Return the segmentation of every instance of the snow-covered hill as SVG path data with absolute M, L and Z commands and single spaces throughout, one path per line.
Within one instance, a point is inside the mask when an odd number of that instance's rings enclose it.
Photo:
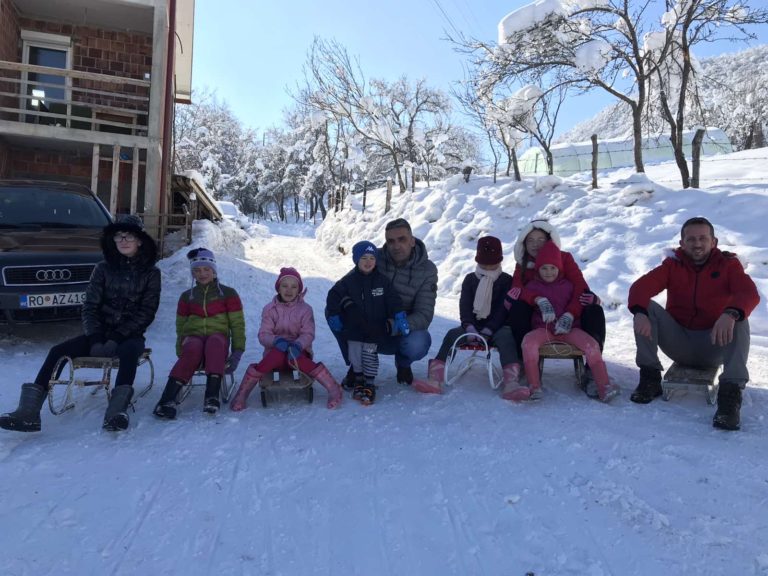
M 768 575 L 768 526 L 763 512 L 768 474 L 768 312 L 764 299 L 751 318 L 753 342 L 749 365 L 752 380 L 745 396 L 741 432 L 727 433 L 711 428 L 712 407 L 696 392 L 640 407 L 627 399 L 637 380 L 630 317 L 625 307 L 627 286 L 637 275 L 659 262 L 664 248 L 677 244 L 680 224 L 695 213 L 713 218 L 722 247 L 739 252 L 764 297 L 768 290 L 768 241 L 762 227 L 768 217 L 766 149 L 713 158 L 705 162 L 702 190 L 678 190 L 674 165 L 649 167 L 650 183 L 621 170 L 601 175 L 599 190 L 589 191 L 585 179 L 492 182 L 491 178 L 454 179 L 393 198 L 393 210 L 384 216 L 382 191 L 370 192 L 366 214 L 359 213 L 359 199 L 315 230 L 307 225 L 256 225 L 245 242 L 234 231 L 196 222 L 195 243 L 215 250 L 222 281 L 238 289 L 244 301 L 249 342 L 243 363 L 262 357 L 256 337 L 261 307 L 271 298 L 278 268 L 293 264 L 303 273 L 317 321 L 316 356 L 339 378 L 346 370 L 322 314 L 327 289 L 352 266 L 348 248 L 362 238 L 381 244 L 385 222 L 400 215 L 409 219 L 440 268 L 440 289 L 432 333 L 434 354 L 444 333 L 456 323 L 460 279 L 473 269 L 474 241 L 489 232 L 503 239 L 506 269 L 512 270 L 511 246 L 520 227 L 535 217 L 549 216 L 607 306 L 608 332 L 605 355 L 610 375 L 625 391 L 609 406 L 588 399 L 573 386 L 573 369 L 567 363 L 547 362 L 544 375 L 545 396 L 542 402 L 512 405 L 490 389 L 481 370 L 473 371 L 441 397 L 423 395 L 395 383 L 392 358 L 382 359 L 377 403 L 367 409 L 347 399 L 338 411 L 327 411 L 320 387 L 315 404 L 285 397 L 262 409 L 255 393 L 246 412 L 203 415 L 201 390 L 194 390 L 175 422 L 157 421 L 150 413 L 175 358 L 173 326 L 176 298 L 191 282 L 183 251 L 161 262 L 163 289 L 160 311 L 147 336 L 156 368 L 156 387 L 138 403 L 128 431 L 119 435 L 100 431 L 104 397 L 79 394 L 76 409 L 59 417 L 44 412 L 42 433 L 26 435 L 0 431 L 0 574 L 17 576 L 66 575 L 386 575 L 411 576 L 523 575 Z M 78 329 L 60 326 L 21 330 L 16 336 L 0 338 L 0 411 L 15 407 L 20 384 L 32 378 L 49 346 Z M 413 366 L 417 374 L 426 371 L 425 360 Z M 137 382 L 145 383 L 149 373 L 143 368 Z

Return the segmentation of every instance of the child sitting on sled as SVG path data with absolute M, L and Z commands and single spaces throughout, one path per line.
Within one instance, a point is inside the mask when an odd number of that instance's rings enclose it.
M 539 348 L 544 344 L 552 342 L 562 342 L 574 345 L 583 351 L 591 368 L 600 401 L 607 402 L 619 393 L 619 388 L 609 380 L 598 342 L 591 336 L 578 327 L 578 319 L 565 310 L 574 290 L 573 283 L 564 278 L 561 252 L 554 242 L 548 241 L 541 247 L 535 261 L 536 278 L 526 284 L 520 297 L 535 309 L 532 318 L 532 330 L 523 338 L 522 347 L 525 369 L 529 387 L 519 387 L 511 399 L 517 401 L 540 398 L 541 382 L 539 370 Z
M 177 305 L 176 322 L 176 352 L 178 359 L 172 369 L 161 397 L 154 410 L 156 416 L 163 419 L 176 419 L 176 398 L 181 387 L 190 381 L 202 363 L 207 376 L 203 410 L 207 413 L 214 414 L 220 409 L 220 389 L 224 375 L 235 371 L 244 351 L 246 342 L 245 325 L 242 302 L 236 290 L 220 283 L 217 274 L 217 264 L 213 252 L 205 248 L 196 248 L 187 253 L 195 285 L 181 294 Z M 230 343 L 232 351 L 229 355 Z
M 349 359 L 354 376 L 353 383 L 353 398 L 366 405 L 375 402 L 375 381 L 378 371 L 377 345 L 386 335 L 397 334 L 408 335 L 410 330 L 400 297 L 387 277 L 376 268 L 378 251 L 372 242 L 362 241 L 353 245 L 352 254 L 355 268 L 349 272 L 332 287 L 327 296 L 326 311 L 329 326 L 334 332 L 343 333 L 347 342 Z
M 501 241 L 492 235 L 478 238 L 475 260 L 477 264 L 475 271 L 466 276 L 462 284 L 459 306 L 461 325 L 448 331 L 435 358 L 428 361 L 428 380 L 414 380 L 413 388 L 424 393 L 441 393 L 445 378 L 445 364 L 453 344 L 460 335 L 468 334 L 465 342 L 475 340 L 474 334 L 482 335 L 490 344 L 498 348 L 504 376 L 502 396 L 507 399 L 508 394 L 519 386 L 521 367 L 513 335 L 509 326 L 505 326 L 507 312 L 503 304 L 505 295 L 512 285 L 512 276 L 502 271 L 501 264 L 503 258 Z
M 310 305 L 304 301 L 305 290 L 300 274 L 296 269 L 289 267 L 281 269 L 275 285 L 276 295 L 271 302 L 263 308 L 261 324 L 258 334 L 259 341 L 264 347 L 264 356 L 260 362 L 249 366 L 231 404 L 232 411 L 240 411 L 245 409 L 248 396 L 264 375 L 276 370 L 288 370 L 296 368 L 320 383 L 328 392 L 327 408 L 331 409 L 336 408 L 341 402 L 342 397 L 341 388 L 324 365 L 313 361 L 311 355 L 311 347 L 315 337 L 315 325 L 313 311 Z

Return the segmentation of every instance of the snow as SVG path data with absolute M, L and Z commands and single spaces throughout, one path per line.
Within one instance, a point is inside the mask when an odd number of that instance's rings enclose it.
M 244 302 L 249 342 L 243 364 L 261 359 L 256 336 L 261 309 L 271 298 L 278 268 L 291 264 L 302 272 L 317 321 L 316 356 L 340 379 L 346 370 L 322 315 L 325 296 L 332 283 L 351 268 L 350 247 L 363 238 L 382 244 L 387 220 L 406 216 L 439 268 L 440 288 L 432 334 L 434 355 L 445 332 L 456 324 L 460 280 L 473 269 L 475 239 L 491 232 L 503 240 L 506 270 L 513 268 L 512 247 L 519 229 L 535 217 L 548 216 L 605 304 L 608 328 L 605 356 L 610 375 L 624 390 L 610 406 L 591 400 L 575 389 L 569 363 L 548 361 L 544 373 L 545 399 L 517 406 L 499 399 L 478 367 L 442 396 L 421 395 L 395 383 L 392 357 L 382 358 L 378 403 L 367 409 L 347 399 L 336 412 L 325 409 L 325 392 L 317 386 L 315 403 L 285 397 L 262 409 L 256 393 L 243 413 L 222 412 L 214 418 L 202 414 L 202 389 L 193 390 L 175 422 L 158 421 L 150 414 L 174 360 L 174 314 L 178 294 L 192 283 L 183 250 L 162 261 L 163 287 L 160 311 L 147 336 L 155 367 L 155 387 L 138 404 L 127 433 L 102 433 L 103 396 L 78 393 L 76 409 L 57 417 L 44 410 L 41 434 L 0 433 L 0 526 L 0 574 L 18 576 L 107 574 L 264 575 L 523 575 L 768 575 L 768 526 L 764 510 L 768 467 L 766 410 L 768 406 L 768 238 L 762 229 L 768 215 L 765 184 L 768 149 L 711 157 L 703 165 L 701 190 L 681 190 L 673 163 L 648 165 L 647 177 L 636 177 L 629 168 L 600 173 L 598 190 L 589 189 L 589 175 L 516 181 L 473 175 L 468 184 L 459 176 L 412 193 L 393 194 L 391 213 L 383 215 L 384 191 L 369 191 L 366 213 L 360 213 L 361 198 L 314 230 L 310 225 L 258 225 L 245 233 L 232 226 L 195 222 L 193 246 L 205 245 L 216 251 L 221 281 L 238 289 Z M 628 401 L 638 377 L 626 290 L 635 278 L 661 261 L 665 249 L 676 246 L 682 221 L 699 214 L 712 218 L 722 248 L 738 252 L 764 298 L 752 316 L 751 377 L 742 408 L 742 431 L 730 433 L 711 428 L 712 407 L 695 391 L 642 407 Z M 21 382 L 31 381 L 48 347 L 79 331 L 77 325 L 27 327 L 0 339 L 0 357 L 5 373 L 0 393 L 2 411 L 15 407 Z M 417 376 L 425 374 L 426 360 L 413 365 Z M 146 381 L 147 367 L 141 367 L 136 385 Z

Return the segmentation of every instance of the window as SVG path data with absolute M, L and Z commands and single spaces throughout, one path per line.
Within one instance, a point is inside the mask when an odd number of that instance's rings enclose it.
M 25 117 L 25 122 L 53 125 L 67 125 L 67 120 L 70 115 L 70 95 L 71 79 L 62 74 L 26 71 L 22 75 L 24 96 L 21 108 L 33 112 Z M 41 66 L 65 70 L 71 69 L 71 39 L 66 36 L 23 30 L 21 34 L 23 45 L 23 63 L 36 66 Z M 50 116 L 46 114 L 58 114 L 66 117 Z

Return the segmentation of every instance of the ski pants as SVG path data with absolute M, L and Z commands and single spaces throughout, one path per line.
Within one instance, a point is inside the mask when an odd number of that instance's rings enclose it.
M 610 382 L 598 343 L 595 339 L 580 328 L 573 328 L 569 333 L 556 335 L 544 328 L 537 328 L 528 333 L 525 337 L 522 345 L 526 376 L 531 389 L 541 387 L 541 375 L 539 371 L 539 349 L 542 345 L 552 342 L 561 342 L 570 344 L 582 350 L 592 371 L 595 382 L 602 391 Z
M 196 371 L 203 365 L 206 374 L 224 375 L 225 371 L 225 366 L 229 350 L 229 338 L 221 332 L 207 336 L 188 336 L 183 339 L 181 354 L 174 365 L 169 376 L 180 382 L 189 382 Z

